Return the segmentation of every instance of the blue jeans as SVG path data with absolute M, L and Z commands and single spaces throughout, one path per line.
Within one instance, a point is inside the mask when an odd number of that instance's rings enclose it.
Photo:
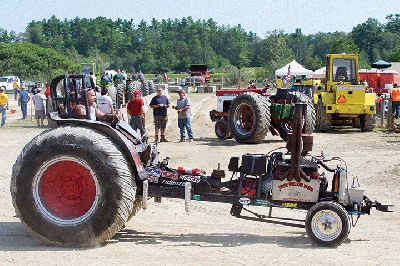
M 1 127 L 3 127 L 5 123 L 6 119 L 6 106 L 4 105 L 0 105 L 0 112 L 2 117 L 1 122 Z
M 400 102 L 392 102 L 392 109 L 393 109 L 392 111 L 396 119 L 400 117 Z
M 29 102 L 21 102 L 21 109 L 23 116 L 23 118 L 27 118 L 27 103 Z
M 189 139 L 193 139 L 193 135 L 191 125 L 191 119 L 189 118 L 178 118 L 178 126 L 180 130 L 180 133 L 181 139 L 185 139 L 185 130 L 186 128 L 187 132 Z

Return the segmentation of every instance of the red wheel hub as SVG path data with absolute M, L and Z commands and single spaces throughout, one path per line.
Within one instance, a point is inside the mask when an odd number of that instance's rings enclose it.
M 253 128 L 254 119 L 253 112 L 250 106 L 248 105 L 243 105 L 241 108 L 241 121 L 243 128 L 249 131 Z
M 96 199 L 96 185 L 92 172 L 82 164 L 76 161 L 66 160 L 61 160 L 53 163 L 46 168 L 41 177 L 39 185 L 39 196 L 42 203 L 51 214 L 61 219 L 68 220 L 79 218 L 89 211 Z

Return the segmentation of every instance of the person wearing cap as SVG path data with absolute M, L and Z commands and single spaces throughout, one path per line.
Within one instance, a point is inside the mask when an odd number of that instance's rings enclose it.
M 127 108 L 127 112 L 130 116 L 130 118 L 129 122 L 133 130 L 135 130 L 135 131 L 139 129 L 141 136 L 142 136 L 146 135 L 145 124 L 145 117 L 144 102 L 142 98 L 140 97 L 141 93 L 140 90 L 135 90 L 133 94 L 134 96 L 128 103 Z
M 1 122 L 0 127 L 2 127 L 5 125 L 6 119 L 6 110 L 8 110 L 9 106 L 8 104 L 9 100 L 7 95 L 5 94 L 4 89 L 3 87 L 0 87 L 0 112 L 2 117 L 1 118 Z
M 45 95 L 42 94 L 42 90 L 39 86 L 39 88 L 37 88 L 37 92 L 36 94 L 32 96 L 32 101 L 34 105 L 35 109 L 35 119 L 37 120 L 37 124 L 39 127 L 43 127 L 44 125 L 45 114 L 46 106 L 46 99 Z
M 173 109 L 177 110 L 178 116 L 178 126 L 180 130 L 180 142 L 185 142 L 185 129 L 186 129 L 188 136 L 189 143 L 193 141 L 193 135 L 191 125 L 191 104 L 189 98 L 187 98 L 184 90 L 181 90 L 177 93 L 179 93 L 179 98 L 177 102 L 176 106 L 172 106 Z
M 158 134 L 160 130 L 161 132 L 160 142 L 168 142 L 166 138 L 165 137 L 165 130 L 167 123 L 168 119 L 167 114 L 167 109 L 169 108 L 170 104 L 168 98 L 164 95 L 162 93 L 162 89 L 158 87 L 156 96 L 153 97 L 150 103 L 150 108 L 154 109 L 153 110 L 155 129 L 155 141 L 157 142 L 159 141 Z
M 98 98 L 97 96 L 97 108 L 106 114 L 114 114 L 115 112 L 114 108 L 113 107 L 113 102 L 111 98 L 108 94 L 108 89 L 105 87 L 104 86 L 101 90 L 101 94 Z

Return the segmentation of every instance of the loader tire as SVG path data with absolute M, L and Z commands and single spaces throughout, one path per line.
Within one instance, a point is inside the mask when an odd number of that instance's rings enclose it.
M 331 130 L 332 119 L 331 115 L 326 113 L 326 108 L 327 107 L 323 106 L 322 101 L 319 101 L 318 105 L 319 119 L 319 123 L 318 125 L 319 131 L 323 132 L 327 132 Z
M 245 143 L 254 144 L 262 142 L 266 135 L 269 129 L 271 119 L 270 114 L 269 102 L 261 95 L 254 93 L 246 93 L 238 96 L 232 101 L 230 108 L 229 117 L 230 129 L 235 140 L 240 143 Z
M 335 202 L 319 202 L 314 205 L 307 213 L 305 221 L 305 226 L 307 234 L 313 242 L 319 245 L 328 246 L 333 247 L 338 246 L 345 240 L 348 235 L 350 230 L 350 226 L 349 217 L 347 211 L 339 204 Z
M 362 132 L 368 132 L 373 131 L 374 127 L 375 129 L 376 120 L 374 115 L 369 114 L 365 114 L 360 117 L 360 127 Z
M 11 182 L 11 193 L 15 210 L 24 225 L 45 242 L 55 245 L 71 247 L 92 247 L 100 244 L 112 238 L 121 228 L 132 214 L 136 193 L 136 186 L 134 172 L 131 164 L 111 139 L 97 131 L 85 127 L 71 126 L 63 126 L 44 132 L 29 142 L 23 149 L 13 167 Z

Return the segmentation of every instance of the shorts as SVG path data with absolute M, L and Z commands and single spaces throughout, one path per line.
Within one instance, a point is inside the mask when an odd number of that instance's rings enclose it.
M 35 119 L 45 119 L 45 110 L 35 110 Z
M 154 116 L 154 124 L 156 129 L 165 129 L 168 121 L 168 117 L 166 116 Z

